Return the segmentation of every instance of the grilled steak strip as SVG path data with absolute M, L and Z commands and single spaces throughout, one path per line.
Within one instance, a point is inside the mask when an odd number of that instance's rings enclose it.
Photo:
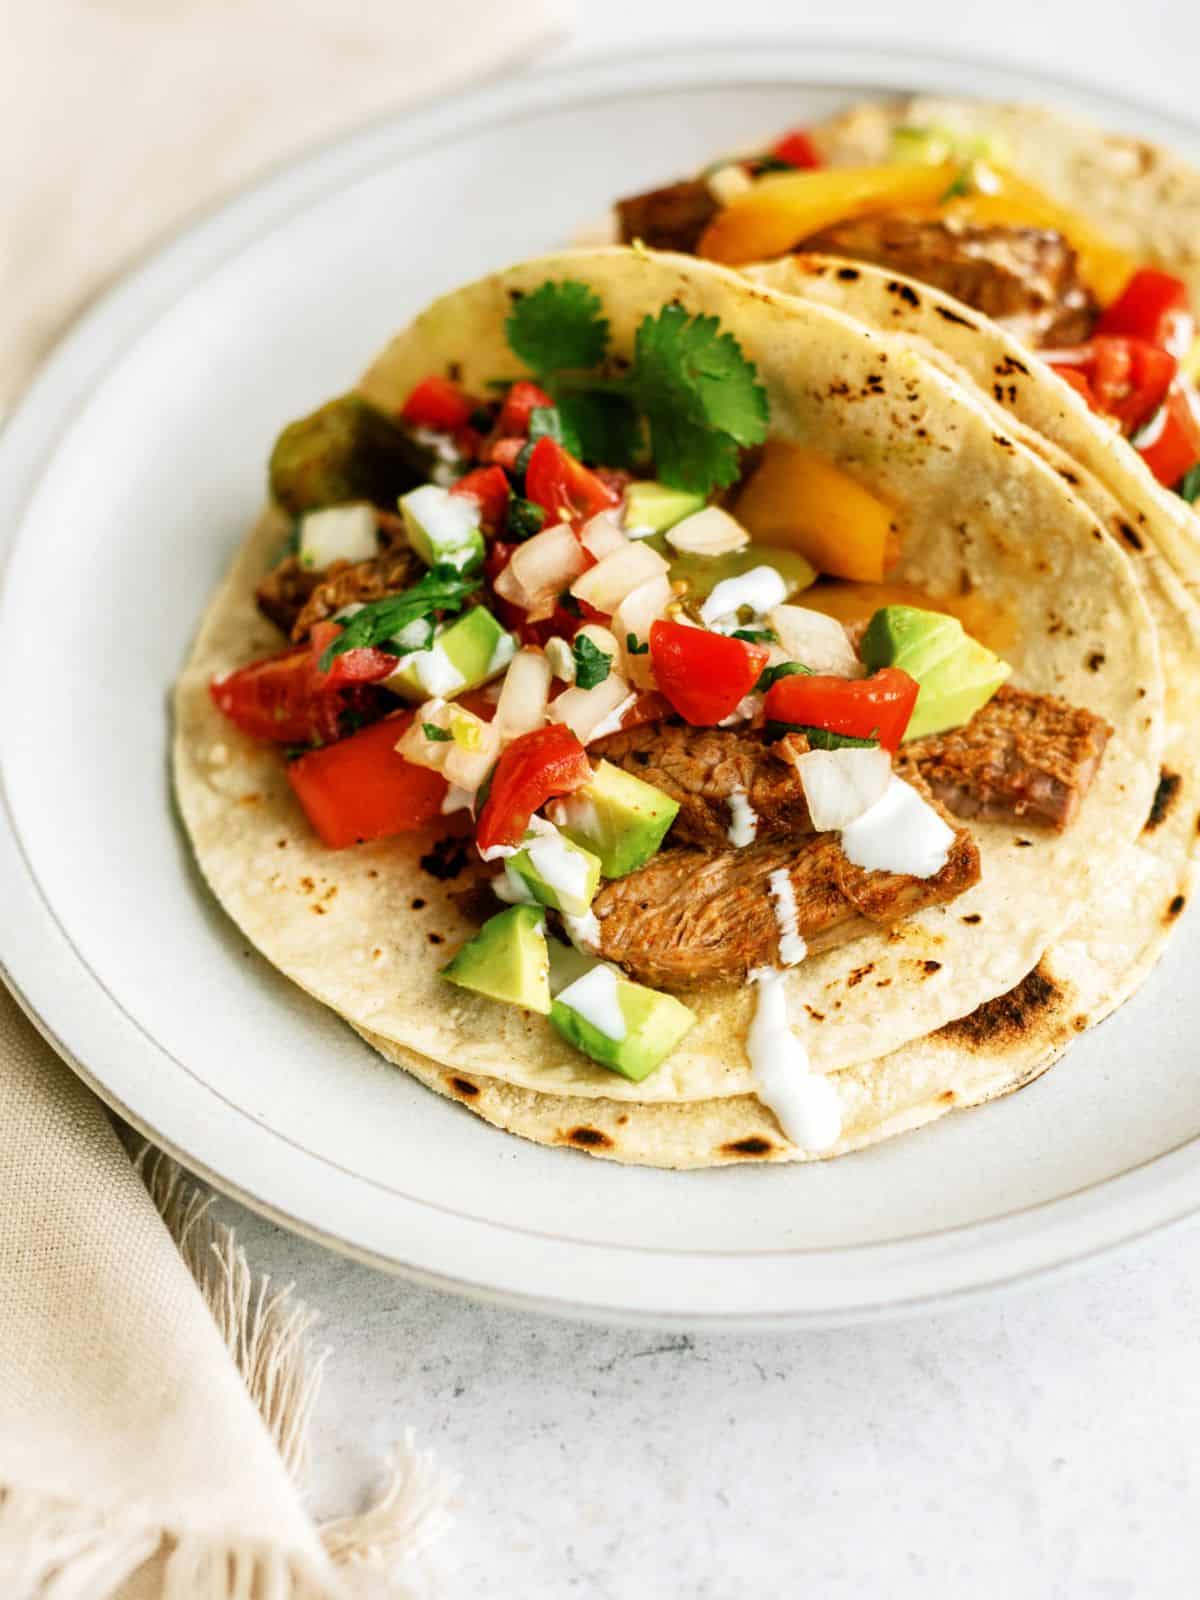
M 779 963 L 779 930 L 768 882 L 771 872 L 786 868 L 795 893 L 798 929 L 813 953 L 845 943 L 875 928 L 888 926 L 927 907 L 954 899 L 979 879 L 979 850 L 965 829 L 958 831 L 945 868 L 930 879 L 860 869 L 848 861 L 835 834 L 816 834 L 797 841 L 773 841 L 739 850 L 703 851 L 668 846 L 637 872 L 605 884 L 592 905 L 600 927 L 599 953 L 637 980 L 658 988 L 675 989 L 744 981 L 753 968 Z
M 650 248 L 695 253 L 702 235 L 718 208 L 704 179 L 684 181 L 618 201 L 615 208 L 621 243 L 630 243 L 640 239 Z
M 896 771 L 908 777 L 916 767 L 936 798 L 959 818 L 992 821 L 1020 820 L 1063 830 L 1073 822 L 1097 770 L 1112 729 L 1104 719 L 1054 697 L 1004 686 L 964 727 L 915 741 L 900 751 Z
M 743 790 L 749 805 L 759 818 L 758 841 L 813 831 L 799 774 L 788 760 L 788 753 L 800 754 L 809 747 L 802 735 L 792 734 L 774 744 L 767 744 L 760 734 L 739 729 L 693 728 L 679 721 L 643 725 L 596 741 L 589 751 L 655 786 L 679 802 L 680 810 L 672 829 L 672 840 L 718 849 L 729 846 L 730 795 Z
M 1099 312 L 1093 296 L 1079 276 L 1077 254 L 1060 232 L 1030 227 L 972 225 L 954 219 L 924 220 L 894 214 L 846 220 L 808 237 L 798 247 L 802 251 L 843 256 L 888 268 L 941 289 L 1002 324 L 1025 342 L 1035 346 L 1068 346 L 1088 339 Z

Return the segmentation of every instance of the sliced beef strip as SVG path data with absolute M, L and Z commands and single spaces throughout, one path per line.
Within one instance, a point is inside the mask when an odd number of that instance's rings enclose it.
M 779 962 L 779 930 L 769 886 L 771 872 L 787 869 L 796 898 L 798 928 L 813 953 L 850 941 L 876 927 L 886 927 L 924 908 L 954 899 L 979 879 L 978 850 L 968 832 L 958 829 L 946 866 L 934 877 L 923 879 L 883 872 L 867 872 L 847 861 L 835 834 L 815 834 L 798 841 L 777 840 L 739 850 L 704 851 L 668 846 L 636 873 L 604 884 L 592 907 L 600 925 L 599 953 L 637 980 L 659 988 L 680 989 L 743 981 L 754 968 Z
M 959 818 L 1033 823 L 1063 830 L 1073 822 L 1097 770 L 1112 729 L 1104 719 L 1052 696 L 1004 686 L 964 727 L 915 741 L 901 749 L 896 768 L 903 777 L 917 769 L 937 799 Z
M 885 267 L 943 290 L 1000 323 L 1029 345 L 1061 347 L 1081 342 L 1089 338 L 1098 315 L 1097 303 L 1079 276 L 1077 254 L 1058 231 L 1030 227 L 970 225 L 953 219 L 916 219 L 894 214 L 853 219 L 837 223 L 805 239 L 798 247 L 802 251 L 843 256 Z
M 811 823 L 799 774 L 787 757 L 809 748 L 802 735 L 792 734 L 774 744 L 767 744 L 759 733 L 738 729 L 696 728 L 674 721 L 644 725 L 594 742 L 589 751 L 662 790 L 680 803 L 680 809 L 672 830 L 671 840 L 719 849 L 729 844 L 730 796 L 741 789 L 759 820 L 757 838 L 760 843 L 770 838 L 811 832 Z
M 256 588 L 257 608 L 295 642 L 303 642 L 313 626 L 350 602 L 376 599 L 409 586 L 419 577 L 419 561 L 407 548 L 402 517 L 378 509 L 376 515 L 381 551 L 380 556 L 361 563 L 336 562 L 317 572 L 302 566 L 295 555 L 288 556 L 273 568 Z
M 718 209 L 705 180 L 696 179 L 683 181 L 618 201 L 615 208 L 621 243 L 630 243 L 640 239 L 650 248 L 694 253 L 706 228 Z

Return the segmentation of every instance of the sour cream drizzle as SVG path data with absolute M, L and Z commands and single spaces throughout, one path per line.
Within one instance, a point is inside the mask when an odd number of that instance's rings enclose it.
M 844 826 L 841 832 L 841 847 L 848 860 L 867 871 L 886 871 L 924 878 L 933 877 L 945 867 L 956 834 L 911 785 L 893 775 L 881 798 L 858 818 Z
M 840 1099 L 830 1079 L 811 1071 L 806 1047 L 790 1026 L 784 973 L 761 967 L 750 974 L 756 989 L 756 1007 L 746 1043 L 757 1097 L 774 1113 L 788 1139 L 805 1152 L 822 1152 L 832 1147 L 840 1136 L 842 1121 Z
M 599 963 L 583 976 L 559 992 L 558 1001 L 569 1007 L 606 1037 L 615 1041 L 624 1040 L 628 1029 L 621 1009 L 617 984 L 618 976 L 614 968 Z
M 806 942 L 798 930 L 798 910 L 793 884 L 786 868 L 780 868 L 770 874 L 768 880 L 769 889 L 774 905 L 776 920 L 779 931 L 779 959 L 785 967 L 797 965 L 804 960 L 807 953 Z
M 759 818 L 749 803 L 745 788 L 739 787 L 731 791 L 728 800 L 731 817 L 731 821 L 727 831 L 727 836 L 735 848 L 744 848 L 755 841 Z

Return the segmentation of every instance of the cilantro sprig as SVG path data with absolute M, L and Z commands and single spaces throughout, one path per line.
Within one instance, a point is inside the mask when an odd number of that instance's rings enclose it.
M 467 598 L 480 586 L 481 578 L 478 573 L 464 574 L 449 566 L 441 565 L 430 569 L 413 587 L 365 604 L 345 625 L 320 658 L 319 669 L 327 673 L 336 657 L 354 648 L 373 647 L 400 653 L 392 643 L 396 634 L 415 621 L 432 618 L 435 613 L 453 613 L 461 611 Z
M 879 742 L 876 737 L 860 737 L 842 734 L 832 730 L 805 725 L 771 721 L 766 724 L 766 735 L 769 740 L 775 740 L 793 732 L 805 735 L 812 750 L 828 751 L 846 748 L 875 748 Z
M 587 690 L 593 688 L 608 678 L 612 665 L 612 655 L 603 651 L 585 635 L 577 635 L 572 646 L 572 654 L 575 666 L 575 683 L 579 688 Z
M 627 372 L 617 375 L 602 370 L 610 342 L 610 327 L 598 296 L 585 283 L 565 280 L 548 282 L 517 300 L 504 326 L 510 347 L 554 398 L 562 441 L 585 459 L 613 466 L 633 466 L 648 443 L 658 477 L 670 486 L 706 494 L 734 482 L 739 472 L 739 449 L 762 443 L 767 431 L 769 401 L 754 366 L 731 333 L 722 330 L 716 317 L 692 314 L 676 303 L 644 318 L 636 331 L 633 361 Z
M 764 693 L 776 682 L 783 678 L 794 675 L 811 675 L 811 669 L 797 661 L 786 661 L 764 669 L 754 687 L 755 692 Z

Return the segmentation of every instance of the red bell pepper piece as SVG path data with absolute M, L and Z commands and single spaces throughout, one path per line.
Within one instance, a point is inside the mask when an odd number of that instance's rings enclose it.
M 1140 454 L 1157 479 L 1166 486 L 1173 487 L 1200 461 L 1200 420 L 1197 416 L 1194 402 L 1186 389 L 1177 385 L 1169 393 L 1165 405 L 1161 431 L 1151 431 L 1152 442 L 1137 445 Z
M 1176 347 L 1187 334 L 1190 322 L 1189 291 L 1183 280 L 1154 268 L 1142 268 L 1136 272 L 1118 298 L 1103 312 L 1096 330 L 1099 335 L 1128 337 L 1146 341 L 1179 357 L 1187 352 Z
M 768 721 L 818 728 L 855 738 L 874 739 L 891 752 L 898 748 L 912 715 L 919 692 L 919 683 L 900 668 L 886 667 L 864 679 L 849 679 L 835 676 L 798 674 L 777 680 L 766 693 L 764 711 Z
M 766 647 L 661 618 L 652 624 L 649 636 L 651 659 L 658 688 L 679 714 L 693 725 L 714 725 L 732 713 L 753 687 L 770 657 Z
M 496 426 L 497 433 L 502 436 L 528 436 L 531 416 L 533 409 L 553 407 L 554 401 L 546 392 L 533 382 L 519 379 L 511 388 L 502 406 Z
M 532 448 L 525 475 L 525 494 L 546 512 L 546 528 L 565 521 L 579 525 L 598 513 L 619 503 L 619 495 L 551 438 L 542 436 Z
M 306 753 L 288 765 L 286 776 L 312 825 L 326 847 L 336 849 L 421 828 L 438 817 L 448 786 L 440 773 L 407 762 L 394 747 L 412 721 L 412 712 L 393 715 L 323 748 Z
M 520 843 L 532 815 L 551 797 L 567 794 L 589 782 L 593 774 L 583 746 L 575 735 L 562 724 L 551 723 L 519 737 L 505 748 L 493 773 L 488 796 L 477 820 L 476 841 L 481 854 L 498 845 L 508 846 Z
M 452 432 L 465 426 L 475 410 L 473 403 L 454 382 L 441 376 L 431 375 L 416 385 L 402 406 L 400 416 L 409 424 L 445 432 Z
M 480 504 L 483 529 L 492 535 L 504 526 L 510 494 L 508 479 L 501 467 L 493 465 L 474 469 L 463 476 L 451 487 L 450 494 L 474 498 Z
M 1116 419 L 1127 435 L 1144 425 L 1161 405 L 1176 374 L 1178 363 L 1173 356 L 1149 342 L 1137 338 L 1097 336 L 1084 345 L 1068 350 L 1046 352 L 1044 358 L 1062 376 L 1071 371 L 1085 379 L 1090 388 L 1094 409 Z M 1077 379 L 1067 379 L 1079 388 Z
M 804 129 L 797 129 L 789 132 L 776 142 L 769 153 L 776 160 L 796 169 L 809 170 L 820 168 L 824 164 L 810 136 Z

